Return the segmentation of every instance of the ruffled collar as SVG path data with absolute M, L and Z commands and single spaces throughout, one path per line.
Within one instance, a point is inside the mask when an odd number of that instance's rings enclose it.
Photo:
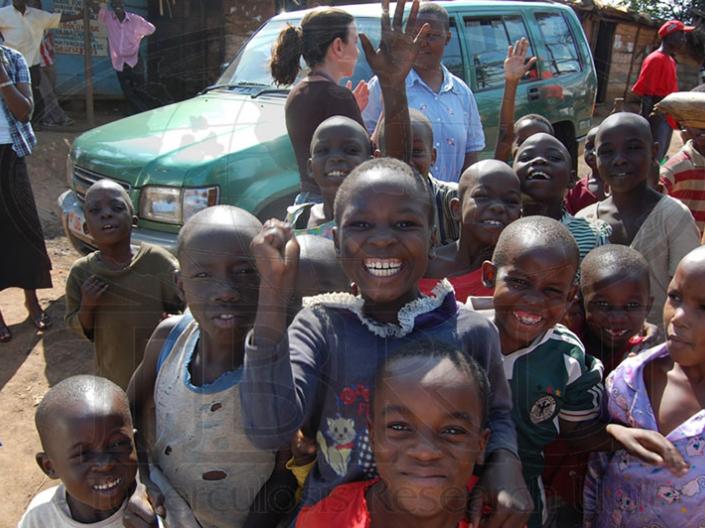
M 364 315 L 364 301 L 362 297 L 343 292 L 327 293 L 310 297 L 305 297 L 302 302 L 304 307 L 323 306 L 347 310 L 355 314 L 361 323 L 376 336 L 383 338 L 398 338 L 403 337 L 411 333 L 419 323 L 421 316 L 429 315 L 429 322 L 444 320 L 458 311 L 453 288 L 448 280 L 444 279 L 433 288 L 431 295 L 424 295 L 404 305 L 399 311 L 398 316 L 399 324 L 389 323 L 381 323 Z M 443 313 L 434 318 L 433 313 L 440 308 Z

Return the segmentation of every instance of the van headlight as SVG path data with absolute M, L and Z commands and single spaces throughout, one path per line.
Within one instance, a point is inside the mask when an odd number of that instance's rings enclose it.
M 218 186 L 197 188 L 181 188 L 158 186 L 147 186 L 142 189 L 140 201 L 140 217 L 149 220 L 160 222 L 176 224 L 183 224 L 194 214 L 203 209 L 218 204 L 219 192 Z

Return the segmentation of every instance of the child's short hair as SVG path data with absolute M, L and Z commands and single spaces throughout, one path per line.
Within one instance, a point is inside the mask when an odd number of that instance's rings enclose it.
M 435 212 L 434 204 L 430 186 L 426 178 L 419 173 L 416 169 L 401 161 L 393 158 L 375 158 L 364 162 L 353 169 L 347 177 L 342 182 L 336 194 L 334 205 L 334 215 L 336 224 L 340 224 L 343 206 L 349 201 L 351 195 L 351 191 L 357 181 L 367 172 L 380 169 L 385 170 L 389 170 L 410 178 L 424 197 L 424 199 L 428 206 L 430 228 L 433 228 L 434 224 Z
M 319 132 L 324 126 L 335 125 L 344 125 L 349 126 L 364 136 L 367 140 L 365 143 L 368 149 L 366 155 L 371 156 L 374 150 L 372 141 L 369 137 L 367 130 L 358 122 L 346 116 L 336 115 L 326 119 L 319 124 L 314 131 L 309 149 L 310 156 L 313 157 L 313 153 L 312 149 L 314 144 L 314 139 L 318 136 Z
M 99 395 L 104 399 L 110 396 L 114 397 L 124 404 L 129 413 L 129 402 L 126 393 L 116 384 L 106 378 L 90 375 L 77 375 L 66 379 L 49 389 L 38 406 L 35 415 L 35 423 L 43 448 L 47 449 L 45 443 L 51 431 L 51 427 L 56 417 L 64 414 L 56 411 L 69 409 L 71 404 L 81 405 L 92 395 Z
M 375 378 L 373 397 L 387 376 L 388 368 L 398 360 L 412 358 L 419 358 L 424 362 L 419 368 L 428 369 L 428 361 L 448 359 L 453 363 L 456 368 L 473 381 L 477 386 L 482 410 L 481 423 L 484 428 L 488 424 L 490 409 L 490 385 L 486 373 L 474 358 L 470 356 L 457 346 L 437 341 L 416 341 L 400 347 L 385 359 Z
M 240 231 L 246 231 L 253 237 L 261 230 L 262 226 L 261 222 L 253 215 L 247 211 L 231 205 L 215 205 L 217 206 L 208 207 L 196 213 L 187 220 L 178 233 L 175 254 L 178 260 L 185 244 L 195 226 L 202 224 L 211 224 L 215 223 L 222 224 L 227 219 L 232 221 L 233 229 Z
M 646 281 L 646 285 L 650 289 L 650 276 L 648 264 L 641 253 L 627 246 L 615 244 L 610 244 L 595 248 L 586 255 L 580 267 L 580 290 L 584 289 L 590 285 L 596 272 L 608 273 L 617 277 L 632 277 Z
M 101 188 L 111 188 L 117 190 L 123 199 L 126 203 L 130 212 L 130 215 L 134 215 L 134 206 L 132 201 L 129 195 L 123 186 L 115 181 L 108 178 L 103 178 L 94 182 L 86 191 L 84 196 L 89 196 L 87 195 L 93 190 Z
M 409 108 L 409 117 L 412 128 L 416 124 L 420 125 L 427 132 L 427 136 L 433 144 L 433 130 L 431 121 L 425 114 L 418 110 L 413 108 Z M 376 133 L 378 146 L 384 145 L 385 131 L 385 121 L 384 116 L 382 116 L 378 125 Z
M 523 116 L 516 120 L 514 126 L 514 133 L 516 134 L 518 131 L 520 123 L 527 121 L 533 121 L 538 123 L 546 127 L 547 132 L 551 135 L 555 135 L 555 131 L 553 126 L 551 122 L 545 117 L 539 114 L 531 113 Z
M 543 216 L 528 216 L 517 220 L 509 224 L 500 235 L 493 254 L 493 263 L 497 268 L 507 265 L 514 252 L 512 246 L 517 240 L 525 242 L 530 241 L 536 244 L 560 248 L 566 257 L 576 264 L 576 272 L 579 261 L 579 251 L 576 241 L 567 228 L 559 222 L 551 218 Z

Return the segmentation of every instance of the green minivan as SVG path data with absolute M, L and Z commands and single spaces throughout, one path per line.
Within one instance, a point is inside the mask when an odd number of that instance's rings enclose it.
M 296 162 L 285 127 L 284 110 L 288 89 L 275 86 L 268 70 L 270 51 L 280 30 L 288 23 L 296 25 L 307 11 L 279 14 L 268 21 L 247 41 L 217 83 L 191 99 L 125 118 L 88 131 L 74 141 L 67 164 L 68 190 L 58 198 L 65 230 L 73 245 L 83 252 L 92 250 L 91 237 L 85 232 L 82 203 L 87 187 L 100 178 L 112 178 L 126 189 L 134 202 L 139 225 L 133 231 L 133 241 L 154 243 L 173 250 L 180 226 L 196 211 L 215 204 L 230 204 L 249 210 L 260 218 L 281 217 L 298 192 L 299 180 Z M 556 3 L 491 0 L 439 1 L 450 13 L 452 39 L 445 50 L 444 63 L 452 72 L 465 80 L 475 94 L 486 137 L 485 158 L 490 156 L 496 140 L 499 110 L 503 89 L 503 63 L 508 45 L 524 36 L 530 41 L 530 54 L 540 57 L 538 63 L 522 82 L 517 93 L 516 116 L 537 112 L 551 120 L 559 137 L 576 157 L 577 146 L 590 129 L 597 85 L 593 61 L 582 27 L 571 8 Z M 358 29 L 376 42 L 379 37 L 381 6 L 377 3 L 343 7 L 355 16 Z M 362 52 L 352 79 L 354 83 L 372 76 Z

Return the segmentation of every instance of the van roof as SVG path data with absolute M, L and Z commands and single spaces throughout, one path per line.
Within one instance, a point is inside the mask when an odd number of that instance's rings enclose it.
M 515 7 L 520 8 L 524 8 L 530 5 L 534 9 L 539 8 L 566 9 L 567 6 L 549 1 L 526 1 L 498 0 L 453 0 L 449 1 L 438 1 L 437 4 L 443 6 L 451 13 L 467 7 L 494 8 L 492 7 L 504 9 Z M 361 4 L 334 6 L 348 12 L 356 18 L 363 17 L 378 17 L 381 13 L 381 6 L 379 2 L 374 2 L 366 4 Z M 312 8 L 304 10 L 287 12 L 283 12 L 273 18 L 275 20 L 283 20 L 300 19 L 307 13 L 318 8 Z M 393 13 L 395 4 L 390 2 L 390 12 Z M 407 1 L 407 6 L 405 12 L 409 10 L 411 3 Z

